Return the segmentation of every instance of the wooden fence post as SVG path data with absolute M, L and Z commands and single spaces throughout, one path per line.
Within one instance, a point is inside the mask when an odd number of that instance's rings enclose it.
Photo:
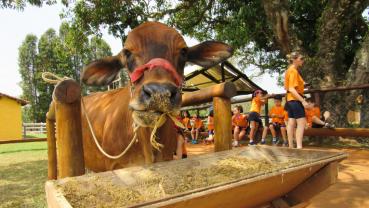
M 213 98 L 214 112 L 214 120 L 215 142 L 215 152 L 219 151 L 228 150 L 232 148 L 232 133 L 231 112 L 231 103 L 230 98 L 216 97 Z
M 46 115 L 46 123 L 47 135 L 48 155 L 48 179 L 50 180 L 57 179 L 57 155 L 55 131 L 55 106 L 54 102 L 50 102 L 49 110 Z
M 213 101 L 214 111 L 214 120 L 215 142 L 215 151 L 219 151 L 228 150 L 232 148 L 232 143 L 231 104 L 231 98 L 237 94 L 236 87 L 233 83 L 229 82 L 226 82 L 219 84 L 199 90 L 200 91 L 189 92 L 182 95 L 182 107 L 192 105 L 200 104 Z
M 57 138 L 57 150 L 58 172 L 59 178 L 82 175 L 85 173 L 84 157 L 82 140 L 81 117 L 81 89 L 78 83 L 70 79 L 69 80 L 65 80 L 56 85 L 54 92 L 55 111 Z

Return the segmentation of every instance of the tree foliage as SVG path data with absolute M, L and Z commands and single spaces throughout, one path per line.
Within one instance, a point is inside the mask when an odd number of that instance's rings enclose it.
M 369 0 L 237 0 L 195 0 L 171 1 L 167 0 L 151 1 L 136 1 L 88 0 L 71 5 L 64 16 L 73 25 L 79 25 L 84 34 L 99 33 L 101 28 L 106 28 L 114 35 L 124 40 L 128 31 L 142 22 L 149 20 L 158 20 L 178 28 L 182 33 L 201 40 L 214 39 L 226 42 L 233 46 L 236 50 L 237 59 L 245 68 L 250 65 L 258 67 L 263 72 L 277 72 L 282 76 L 287 66 L 285 55 L 293 50 L 301 50 L 306 56 L 306 64 L 302 70 L 303 78 L 315 88 L 349 85 L 358 82 L 349 78 L 353 72 L 365 76 L 365 80 L 369 80 L 369 74 L 361 73 L 362 67 L 352 70 L 352 66 L 365 37 L 368 33 L 368 14 L 363 18 L 362 12 L 369 7 Z M 335 94 L 331 93 L 321 97 L 323 103 L 323 109 L 328 109 L 336 103 Z M 341 106 L 334 109 L 333 115 L 345 114 Z M 356 95 L 362 92 L 357 90 Z M 369 102 L 369 97 L 365 99 Z
M 46 114 L 48 110 L 53 90 L 53 86 L 42 81 L 42 72 L 52 72 L 59 76 L 65 76 L 70 77 L 76 80 L 80 80 L 80 74 L 82 67 L 95 58 L 100 58 L 111 55 L 111 50 L 108 44 L 100 37 L 94 36 L 90 38 L 75 35 L 79 32 L 65 22 L 60 27 L 58 32 L 53 29 L 47 30 L 39 39 L 33 35 L 27 35 L 19 49 L 19 70 L 22 78 L 21 85 L 23 92 L 23 98 L 30 101 L 31 106 L 25 109 L 25 120 L 35 122 L 44 122 Z

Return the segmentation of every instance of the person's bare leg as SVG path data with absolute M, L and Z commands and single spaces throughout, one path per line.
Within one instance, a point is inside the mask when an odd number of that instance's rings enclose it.
M 242 140 L 246 133 L 247 132 L 243 129 L 241 129 L 238 137 L 238 140 Z
M 250 121 L 250 131 L 249 136 L 250 142 L 253 142 L 254 136 L 257 129 L 256 124 L 256 122 L 254 121 Z
M 262 142 L 266 142 L 265 141 L 267 135 L 268 129 L 267 127 L 263 127 L 262 136 Z
M 273 138 L 276 138 L 276 132 L 272 123 L 271 125 L 270 123 L 269 128 L 270 130 Z
M 195 140 L 195 131 L 192 127 L 191 132 L 192 141 L 193 140 Z
M 197 128 L 196 131 L 196 140 L 198 140 L 199 130 L 199 128 Z
M 285 144 L 287 141 L 286 135 L 287 133 L 286 127 L 281 127 L 280 129 L 283 141 Z
M 295 132 L 294 134 L 296 123 L 296 119 L 292 118 L 289 118 L 288 121 L 287 130 L 287 134 L 289 146 L 289 148 L 293 148 L 293 140 L 294 136 Z
M 303 118 L 296 119 L 297 123 L 296 135 L 296 139 L 297 149 L 301 149 L 302 147 L 302 141 L 305 128 L 306 124 L 306 119 L 305 117 Z
M 319 118 L 315 116 L 312 117 L 312 122 L 316 124 L 323 125 L 326 123 Z
M 331 115 L 329 111 L 325 111 L 323 114 L 323 116 L 326 122 L 330 117 L 330 115 Z
M 235 126 L 233 135 L 234 141 L 238 141 L 239 139 L 240 130 L 238 126 Z

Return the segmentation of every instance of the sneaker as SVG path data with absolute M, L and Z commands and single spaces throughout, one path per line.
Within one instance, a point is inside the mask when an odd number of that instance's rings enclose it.
M 325 122 L 324 127 L 332 129 L 335 128 L 335 125 L 333 124 L 326 123 Z
M 255 141 L 251 141 L 250 140 L 249 145 L 255 145 L 257 144 L 253 142 Z
M 273 145 L 277 145 L 279 141 L 277 138 L 273 138 L 272 141 Z
M 233 147 L 238 147 L 238 141 L 233 141 L 232 144 Z
M 261 142 L 262 145 L 266 144 L 266 143 L 265 139 L 262 139 Z
M 288 142 L 284 142 L 283 145 L 283 147 L 288 147 Z
M 194 144 L 198 144 L 197 140 L 192 140 L 191 143 Z

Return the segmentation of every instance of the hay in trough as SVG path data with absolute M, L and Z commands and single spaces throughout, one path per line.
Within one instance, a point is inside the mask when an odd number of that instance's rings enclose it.
M 73 207 L 121 207 L 158 199 L 201 188 L 204 188 L 218 184 L 231 182 L 236 180 L 245 179 L 253 176 L 272 172 L 294 166 L 305 161 L 298 159 L 292 159 L 281 162 L 271 162 L 265 159 L 259 160 L 253 160 L 238 156 L 235 156 L 217 161 L 204 167 L 203 166 L 197 167 L 171 166 L 167 168 L 165 166 L 160 169 L 151 168 L 142 170 L 134 175 L 136 180 L 128 185 L 116 179 L 92 176 L 84 177 L 82 181 L 73 179 L 58 185 L 64 195 Z

